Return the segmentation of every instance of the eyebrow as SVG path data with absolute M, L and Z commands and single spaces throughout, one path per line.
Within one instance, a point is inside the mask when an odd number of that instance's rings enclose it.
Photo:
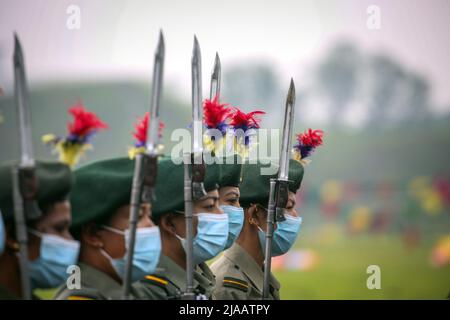
M 56 225 L 71 225 L 72 220 L 69 218 L 62 218 L 64 219 L 57 220 L 53 222 L 55 226 Z
M 215 196 L 206 196 L 198 200 L 200 202 L 211 199 L 212 200 L 216 201 L 219 200 L 219 197 Z
M 233 194 L 237 196 L 238 197 L 240 197 L 240 193 L 239 195 L 238 193 L 234 191 L 231 191 L 227 193 L 223 196 L 227 196 Z

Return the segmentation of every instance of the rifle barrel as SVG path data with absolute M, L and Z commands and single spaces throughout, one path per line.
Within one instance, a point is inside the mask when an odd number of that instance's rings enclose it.
M 19 261 L 22 290 L 22 298 L 26 300 L 31 300 L 31 286 L 29 274 L 28 262 L 28 236 L 26 227 L 26 223 L 24 209 L 24 202 L 21 193 L 20 188 L 19 167 L 13 166 L 11 174 L 12 174 L 12 184 L 13 194 L 14 210 L 16 230 L 16 234 L 17 240 L 19 244 Z

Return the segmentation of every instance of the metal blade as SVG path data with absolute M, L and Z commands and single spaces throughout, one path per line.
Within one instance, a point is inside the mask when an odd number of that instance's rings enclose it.
M 35 163 L 33 153 L 31 123 L 31 114 L 28 99 L 28 94 L 25 70 L 24 60 L 22 48 L 19 40 L 17 34 L 14 34 L 15 45 L 14 46 L 14 76 L 15 80 L 14 90 L 16 105 L 18 112 L 18 123 L 20 140 L 21 158 L 20 167 L 33 167 Z
M 194 36 L 194 42 L 192 60 L 192 107 L 193 129 L 192 150 L 194 154 L 198 154 L 203 152 L 202 131 L 203 120 L 202 99 L 202 87 L 201 64 L 201 56 L 200 47 L 196 36 Z
M 152 93 L 150 109 L 150 120 L 148 126 L 147 137 L 147 152 L 150 154 L 156 154 L 159 141 L 158 131 L 159 127 L 159 115 L 160 103 L 163 81 L 164 62 L 165 54 L 165 47 L 163 34 L 161 29 L 160 33 L 157 48 L 155 55 L 154 62 L 153 76 L 152 83 Z
M 294 114 L 295 98 L 295 88 L 294 83 L 292 77 L 291 80 L 286 102 L 284 121 L 283 129 L 282 148 L 280 158 L 280 165 L 278 175 L 278 179 L 287 181 L 288 179 L 289 165 L 291 145 L 291 139 L 293 127 Z
M 221 80 L 221 64 L 219 56 L 217 52 L 216 53 L 215 60 L 213 70 L 211 77 L 210 96 L 211 101 L 213 99 L 217 96 L 218 97 L 220 96 Z

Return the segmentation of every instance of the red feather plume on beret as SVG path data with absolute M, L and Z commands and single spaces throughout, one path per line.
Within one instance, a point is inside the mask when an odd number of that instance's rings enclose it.
M 257 116 L 265 114 L 265 112 L 258 110 L 247 113 L 242 112 L 239 108 L 235 108 L 233 113 L 231 117 L 230 125 L 235 129 L 241 129 L 245 131 L 249 129 L 256 129 L 260 128 L 259 124 L 261 120 L 261 119 L 257 118 Z

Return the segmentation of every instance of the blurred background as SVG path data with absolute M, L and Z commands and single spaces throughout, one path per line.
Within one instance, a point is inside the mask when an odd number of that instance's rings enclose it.
M 260 109 L 268 113 L 262 120 L 262 128 L 279 128 L 290 77 L 294 78 L 297 88 L 296 133 L 311 128 L 325 130 L 324 144 L 311 158 L 298 199 L 298 209 L 303 217 L 302 231 L 294 248 L 287 255 L 274 259 L 274 269 L 282 285 L 281 298 L 287 299 L 443 299 L 450 294 L 450 92 L 448 85 L 450 81 L 450 1 L 403 0 L 291 1 L 284 0 L 250 1 L 113 1 L 12 1 L 0 0 L 0 162 L 18 159 L 18 137 L 13 96 L 13 31 L 17 32 L 24 48 L 30 92 L 35 154 L 40 159 L 56 158 L 41 141 L 41 136 L 48 133 L 64 136 L 69 118 L 66 110 L 80 100 L 109 124 L 109 130 L 100 133 L 93 139 L 94 149 L 80 162 L 80 166 L 99 159 L 125 155 L 132 142 L 133 123 L 149 108 L 152 65 L 159 29 L 163 29 L 166 42 L 166 56 L 162 116 L 166 126 L 162 137 L 167 151 L 171 147 L 170 134 L 174 128 L 186 128 L 190 120 L 190 62 L 194 33 L 198 37 L 202 51 L 204 96 L 209 95 L 209 79 L 216 51 L 221 56 L 223 80 L 222 100 L 248 111 Z M 378 265 L 381 271 L 381 289 L 368 290 L 366 269 L 371 265 Z

